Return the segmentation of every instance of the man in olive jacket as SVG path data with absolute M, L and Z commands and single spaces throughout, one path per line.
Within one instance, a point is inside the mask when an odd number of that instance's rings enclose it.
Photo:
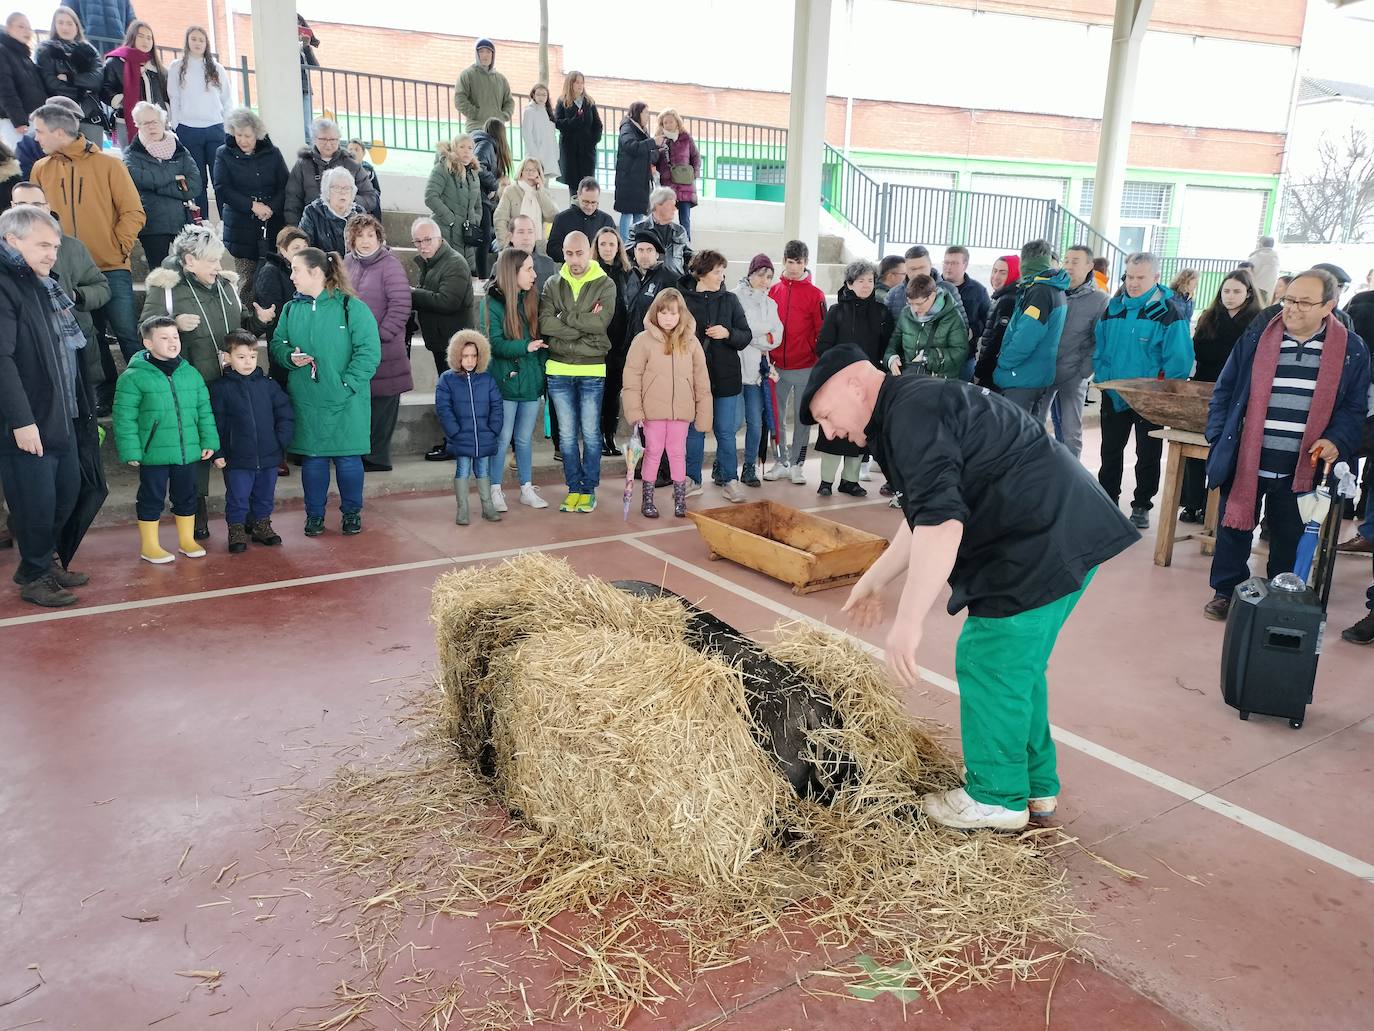
M 465 131 L 472 132 L 484 128 L 485 122 L 492 117 L 509 123 L 514 113 L 514 101 L 507 78 L 494 69 L 495 47 L 491 40 L 483 38 L 476 42 L 476 61 L 461 73 L 456 83 L 454 103 L 463 116 Z
M 607 330 L 616 308 L 616 284 L 592 258 L 590 242 L 582 232 L 569 232 L 562 244 L 564 262 L 557 276 L 549 279 L 542 292 L 539 316 L 540 335 L 547 341 L 549 355 L 546 367 L 548 398 L 557 411 L 562 462 L 568 493 L 559 511 L 589 513 L 595 510 L 602 447 L 601 412 L 606 373 L 606 356 L 611 348 Z

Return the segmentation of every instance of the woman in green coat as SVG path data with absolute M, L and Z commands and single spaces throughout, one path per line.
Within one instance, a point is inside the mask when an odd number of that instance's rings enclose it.
M 466 242 L 470 235 L 475 239 L 481 233 L 483 192 L 480 179 L 480 166 L 475 157 L 472 137 L 463 133 L 450 143 L 441 143 L 437 149 L 437 159 L 429 176 L 425 192 L 425 202 L 439 225 L 443 236 L 453 249 L 464 256 L 470 268 L 477 270 L 478 244 Z
M 545 390 L 547 346 L 538 336 L 539 297 L 534 290 L 536 274 L 531 253 L 509 247 L 500 254 L 492 280 L 487 284 L 481 327 L 491 344 L 492 357 L 488 371 L 496 380 L 504 402 L 504 419 L 494 467 L 495 473 L 492 497 L 498 511 L 508 510 L 501 485 L 507 450 L 513 444 L 521 489 L 519 502 L 536 510 L 549 507 L 532 482 L 532 434 L 540 409 L 540 399 Z M 516 297 L 514 305 L 507 301 Z
M 221 268 L 225 247 L 217 233 L 209 225 L 187 225 L 174 237 L 169 254 L 161 267 L 150 271 L 141 319 L 162 315 L 174 319 L 181 337 L 181 356 L 203 376 L 207 387 L 222 375 L 222 353 L 218 347 L 230 331 L 241 328 L 241 306 L 235 273 Z M 198 499 L 194 527 L 196 540 L 209 538 L 207 506 L 210 462 L 199 462 L 196 471 Z
M 907 286 L 907 303 L 902 309 L 884 356 L 885 364 L 893 374 L 929 375 L 952 379 L 958 377 L 969 348 L 968 330 L 956 307 L 930 276 L 918 275 Z
M 341 256 L 306 247 L 291 258 L 291 278 L 298 294 L 284 307 L 270 346 L 271 357 L 288 369 L 288 389 L 295 415 L 295 431 L 289 451 L 302 457 L 301 475 L 306 507 L 305 535 L 314 537 L 322 534 L 332 461 L 339 494 L 344 535 L 361 533 L 364 473 L 361 457 L 370 451 L 370 381 L 380 362 L 381 348 L 378 326 L 370 309 L 353 295 Z

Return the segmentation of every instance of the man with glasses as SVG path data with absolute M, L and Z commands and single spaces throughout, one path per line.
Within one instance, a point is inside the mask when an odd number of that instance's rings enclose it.
M 412 303 L 424 343 L 433 356 L 438 377 L 448 369 L 447 350 L 450 338 L 460 330 L 475 328 L 474 294 L 471 271 L 463 255 L 454 250 L 442 237 L 438 225 L 432 218 L 421 217 L 412 224 L 411 239 L 417 251 L 415 262 L 419 271 L 418 284 L 412 288 Z M 424 455 L 427 461 L 450 460 L 445 440 L 441 440 Z
M 370 175 L 341 145 L 341 133 L 337 124 L 329 118 L 316 118 L 312 124 L 313 146 L 302 148 L 298 153 L 298 159 L 290 171 L 285 195 L 284 214 L 287 225 L 298 226 L 305 207 L 320 196 L 320 183 L 325 172 L 336 167 L 346 168 L 352 175 L 357 189 L 355 201 L 365 213 L 380 214 L 380 201 Z
M 1314 268 L 1293 278 L 1282 304 L 1282 314 L 1263 326 L 1253 323 L 1235 347 L 1212 393 L 1205 436 L 1212 448 L 1207 464 L 1208 487 L 1221 489 L 1220 518 L 1210 578 L 1215 597 L 1202 610 L 1209 620 L 1226 620 L 1235 588 L 1248 578 L 1252 538 L 1262 503 L 1269 528 L 1268 577 L 1292 570 L 1304 525 L 1296 500 L 1320 482 L 1326 465 L 1357 456 L 1366 414 L 1371 358 L 1363 340 L 1332 315 L 1340 290 L 1333 274 Z
M 1194 355 L 1188 322 L 1172 302 L 1173 292 L 1159 283 L 1159 260 L 1151 253 L 1136 253 L 1127 257 L 1123 290 L 1113 296 L 1095 327 L 1094 378 L 1098 383 L 1116 379 L 1143 378 L 1187 379 L 1193 369 Z M 1108 390 L 1102 399 L 1100 484 L 1114 502 L 1119 502 L 1126 444 L 1134 432 L 1136 457 L 1135 486 L 1130 521 L 1141 530 L 1149 527 L 1149 512 L 1158 489 L 1163 441 L 1149 434 L 1161 428 L 1136 414 L 1118 394 Z

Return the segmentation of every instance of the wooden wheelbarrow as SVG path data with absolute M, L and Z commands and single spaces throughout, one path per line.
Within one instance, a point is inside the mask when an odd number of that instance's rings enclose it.
M 725 558 L 791 585 L 794 593 L 800 595 L 855 583 L 887 547 L 887 541 L 881 537 L 771 501 L 764 501 L 688 513 L 709 549 L 709 559 Z

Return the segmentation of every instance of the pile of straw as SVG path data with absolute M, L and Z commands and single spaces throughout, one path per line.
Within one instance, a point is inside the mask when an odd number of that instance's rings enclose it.
M 567 976 L 546 986 L 550 1019 L 597 1009 L 618 1023 L 690 988 L 701 972 L 736 962 L 752 938 L 813 939 L 811 970 L 849 985 L 871 984 L 873 961 L 884 966 L 883 986 L 912 988 L 930 999 L 951 988 L 1036 977 L 1077 948 L 1083 923 L 1045 833 L 965 835 L 930 826 L 916 804 L 921 794 L 959 783 L 959 765 L 933 728 L 907 718 L 874 660 L 839 637 L 813 628 L 781 626 L 769 651 L 831 698 L 844 726 L 814 732 L 815 749 L 839 748 L 853 757 L 862 771 L 826 805 L 798 798 L 755 744 L 738 672 L 685 646 L 683 608 L 673 599 L 645 600 L 577 576 L 561 561 L 530 554 L 498 566 L 449 574 L 436 583 L 433 604 L 442 670 L 442 693 L 420 697 L 408 719 L 419 733 L 409 747 L 374 771 L 343 770 L 332 786 L 307 800 L 294 842 L 314 843 L 361 904 L 350 935 L 384 953 L 399 910 L 409 922 L 482 904 L 506 906 L 532 939 L 524 961 L 555 960 Z M 488 739 L 495 777 L 481 776 L 475 762 Z M 479 1024 L 487 1016 L 450 1008 L 455 1027 Z M 462 995 L 461 975 L 445 997 Z

